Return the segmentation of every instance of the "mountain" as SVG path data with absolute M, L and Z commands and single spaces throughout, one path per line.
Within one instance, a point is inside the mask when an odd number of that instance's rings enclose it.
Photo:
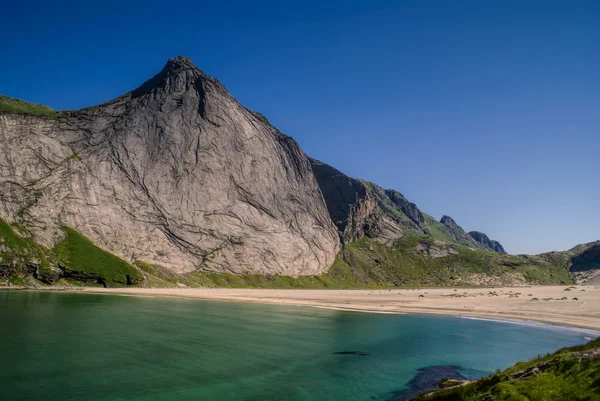
M 596 244 L 585 244 L 568 251 L 536 255 L 507 255 L 502 245 L 477 231 L 466 232 L 448 215 L 437 221 L 397 191 L 347 176 L 331 166 L 306 156 L 293 139 L 281 133 L 262 115 L 241 106 L 217 80 L 199 71 L 189 59 L 179 57 L 169 60 L 161 71 L 136 89 L 104 104 L 75 111 L 59 111 L 0 95 L 0 283 L 17 284 L 106 285 L 257 287 L 280 288 L 352 288 L 390 286 L 500 285 L 521 284 L 562 284 L 595 279 L 600 264 Z
M 484 247 L 484 249 L 488 249 L 501 254 L 505 254 L 507 253 L 504 249 L 502 245 L 497 241 L 489 239 L 489 238 L 486 234 L 476 231 L 471 231 L 467 233 L 475 242 Z
M 401 193 L 391 190 L 386 190 L 372 183 L 348 177 L 334 168 L 315 159 L 310 159 L 313 171 L 324 197 L 332 220 L 338 229 L 338 233 L 343 242 L 347 243 L 355 241 L 364 236 L 370 237 L 385 243 L 392 243 L 403 236 L 403 231 L 410 230 L 421 234 L 425 234 L 421 227 L 424 222 L 424 216 L 414 203 L 409 202 Z
M 432 236 L 444 241 L 451 242 L 471 248 L 494 251 L 506 255 L 505 250 L 499 242 L 490 240 L 485 234 L 474 231 L 467 233 L 449 216 L 443 216 L 439 222 L 420 211 L 416 205 L 408 200 L 399 192 L 389 189 L 384 189 L 373 183 L 349 177 L 332 167 L 320 161 L 311 158 L 312 169 L 325 199 L 332 220 L 338 229 L 338 232 L 343 243 L 353 242 L 364 236 L 389 244 L 407 234 Z
M 139 261 L 159 265 L 177 274 L 197 270 L 236 273 L 265 273 L 294 276 L 323 273 L 332 265 L 339 248 L 338 238 L 307 158 L 294 140 L 278 131 L 264 117 L 241 106 L 219 82 L 199 71 L 189 59 L 178 57 L 168 61 L 162 71 L 136 89 L 105 104 L 63 114 L 55 120 L 47 114 L 37 115 L 1 113 L 0 121 L 0 218 L 7 222 L 19 224 L 40 246 L 50 250 L 65 237 L 64 226 L 75 230 L 100 247 L 127 261 Z

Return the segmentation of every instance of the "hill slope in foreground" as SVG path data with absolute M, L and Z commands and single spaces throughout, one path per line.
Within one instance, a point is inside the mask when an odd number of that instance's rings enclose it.
M 415 398 L 414 401 L 451 401 L 455 400 L 474 401 L 553 401 L 576 400 L 600 400 L 600 339 L 596 339 L 585 345 L 581 346 L 565 348 L 554 353 L 526 362 L 521 362 L 506 370 L 468 384 L 464 384 Z
M 391 286 L 502 285 L 527 283 L 544 284 L 570 284 L 575 278 L 592 281 L 599 266 L 599 243 L 584 244 L 569 251 L 535 255 L 507 255 L 501 244 L 476 231 L 466 232 L 448 215 L 437 222 L 398 192 L 347 176 L 332 167 L 306 156 L 294 140 L 278 131 L 265 117 L 240 105 L 219 82 L 197 69 L 189 59 L 177 57 L 137 89 L 107 103 L 76 111 L 57 111 L 0 95 L 0 284 L 42 284 L 125 286 L 209 286 L 287 288 L 349 288 Z

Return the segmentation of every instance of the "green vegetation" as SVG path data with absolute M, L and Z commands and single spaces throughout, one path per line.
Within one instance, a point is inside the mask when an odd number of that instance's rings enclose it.
M 103 284 L 99 283 L 89 282 L 85 282 L 69 278 L 61 278 L 61 279 L 55 282 L 54 284 L 55 286 L 66 287 L 103 287 Z
M 44 275 L 49 273 L 50 268 L 50 264 L 46 256 L 46 250 L 31 239 L 27 230 L 17 224 L 10 225 L 0 218 L 0 278 L 9 278 L 8 282 L 12 285 L 24 285 L 20 282 L 28 281 L 26 277 L 31 270 L 35 270 L 36 274 Z
M 4 245 L 9 248 L 16 252 L 23 251 L 27 249 L 28 245 L 27 241 L 23 238 L 15 233 L 14 229 L 7 223 L 0 218 L 0 237 Z
M 41 116 L 53 119 L 59 119 L 64 112 L 54 110 L 46 106 L 38 104 L 35 104 L 12 98 L 0 95 L 0 112 L 30 115 Z
M 93 244 L 90 240 L 78 232 L 68 227 L 62 227 L 66 235 L 64 239 L 53 248 L 52 252 L 56 259 L 64 264 L 64 270 L 67 275 L 81 281 L 100 282 L 112 286 L 121 286 L 129 284 L 135 284 L 141 281 L 143 277 L 140 272 L 126 262 L 114 255 L 101 249 Z
M 337 257 L 334 266 L 326 273 L 319 276 L 303 276 L 297 277 L 269 275 L 237 275 L 222 273 L 213 273 L 197 271 L 181 275 L 174 275 L 159 267 L 138 261 L 133 264 L 145 273 L 147 283 L 152 286 L 163 287 L 173 287 L 179 285 L 183 285 L 191 287 L 208 287 L 215 288 L 219 287 L 234 288 L 303 288 L 308 289 L 331 288 L 354 288 L 365 287 L 352 276 L 347 266 Z
M 572 282 L 567 270 L 563 266 L 536 262 L 516 256 L 501 255 L 491 252 L 455 246 L 457 254 L 434 258 L 418 250 L 417 246 L 437 246 L 432 238 L 414 237 L 404 237 L 391 247 L 366 238 L 347 245 L 328 272 L 318 276 L 303 276 L 299 277 L 260 275 L 238 275 L 197 271 L 181 275 L 174 275 L 159 267 L 141 262 L 133 263 L 145 274 L 147 285 L 159 287 L 170 287 L 181 285 L 192 287 L 267 288 L 304 288 L 308 289 L 331 288 L 378 288 L 440 286 L 463 286 L 477 284 L 472 281 L 473 276 L 482 275 L 490 277 L 500 283 L 524 282 L 527 277 L 535 277 L 535 283 L 546 284 L 566 284 Z
M 65 276 L 57 284 L 77 285 L 74 283 L 101 284 L 117 286 L 139 283 L 143 278 L 142 274 L 126 262 L 94 245 L 90 240 L 71 228 L 63 227 L 66 237 L 50 251 L 35 242 L 26 229 L 17 224 L 10 225 L 0 219 L 0 280 L 5 279 L 9 285 L 34 285 L 54 284 L 61 276 Z M 57 262 L 61 264 L 62 270 L 58 268 Z
M 431 216 L 427 214 L 423 213 L 423 215 L 425 218 L 425 224 L 430 233 L 433 238 L 438 239 L 442 241 L 449 242 L 455 242 L 448 233 L 447 227 L 435 219 Z
M 506 370 L 476 381 L 466 386 L 442 390 L 427 396 L 420 396 L 417 400 L 446 401 L 479 401 L 484 400 L 505 401 L 536 401 L 595 400 L 600 399 L 600 338 L 585 345 L 567 348 L 558 351 L 553 354 L 540 357 L 528 362 L 521 362 Z
M 30 275 L 43 282 L 51 284 L 63 277 L 57 284 L 73 285 L 73 281 L 114 286 L 138 284 L 144 281 L 144 285 L 152 287 L 172 287 L 184 285 L 194 287 L 261 288 L 378 288 L 407 287 L 482 286 L 524 283 L 543 284 L 571 284 L 572 280 L 564 260 L 557 258 L 541 258 L 530 256 L 500 255 L 494 252 L 472 249 L 454 244 L 443 244 L 432 237 L 406 236 L 390 246 L 365 238 L 346 245 L 329 271 L 321 275 L 295 277 L 267 275 L 238 275 L 197 271 L 181 275 L 175 275 L 160 267 L 137 261 L 132 265 L 94 245 L 90 240 L 71 228 L 63 227 L 66 237 L 50 251 L 34 242 L 25 228 L 15 224 L 10 225 L 0 220 L 0 279 L 12 276 L 24 277 Z M 62 270 L 58 269 L 59 262 Z

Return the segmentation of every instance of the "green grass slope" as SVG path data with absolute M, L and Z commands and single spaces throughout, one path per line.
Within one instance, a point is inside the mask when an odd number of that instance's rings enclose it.
M 378 284 L 397 285 L 413 287 L 417 286 L 484 285 L 517 284 L 519 281 L 538 284 L 568 284 L 573 281 L 563 263 L 552 263 L 527 257 L 503 255 L 488 251 L 477 250 L 455 245 L 443 244 L 429 237 L 410 237 L 406 236 L 390 247 L 365 238 L 346 246 L 343 252 L 343 259 L 352 276 L 364 284 Z M 439 252 L 450 253 L 444 256 L 439 256 Z M 436 252 L 439 257 L 432 257 Z
M 10 283 L 16 285 L 24 285 L 30 282 L 29 277 L 32 274 L 38 275 L 44 277 L 51 273 L 51 268 L 50 263 L 47 257 L 47 250 L 36 243 L 30 238 L 28 233 L 25 229 L 18 225 L 11 225 L 0 219 L 0 280 L 5 279 Z
M 135 284 L 139 283 L 143 278 L 142 274 L 136 269 L 128 263 L 114 255 L 101 249 L 80 233 L 68 227 L 62 227 L 66 235 L 64 239 L 53 248 L 52 252 L 56 259 L 63 264 L 65 273 L 69 277 L 83 281 L 101 282 L 111 286 L 121 286 Z
M 447 227 L 435 219 L 431 216 L 427 214 L 423 213 L 425 220 L 425 226 L 433 238 L 448 242 L 454 242 L 451 236 Z
M 319 275 L 294 277 L 270 275 L 238 275 L 197 271 L 181 275 L 175 275 L 159 267 L 141 262 L 133 263 L 143 271 L 148 286 L 159 287 L 173 287 L 179 285 L 185 285 L 191 287 L 230 288 L 255 288 L 278 289 L 293 289 L 362 288 L 377 287 L 385 284 L 377 283 L 364 284 L 354 276 L 351 270 L 341 259 L 337 258 L 329 272 Z
M 140 285 L 151 287 L 170 287 L 183 285 L 193 287 L 258 288 L 298 288 L 317 289 L 415 287 L 485 286 L 521 284 L 571 284 L 573 280 L 568 271 L 568 257 L 558 253 L 548 256 L 501 255 L 493 252 L 473 249 L 441 241 L 433 237 L 407 236 L 397 241 L 391 246 L 379 243 L 366 237 L 346 245 L 328 272 L 320 275 L 295 277 L 267 275 L 237 275 L 199 271 L 176 276 L 163 268 L 138 261 L 132 265 L 114 255 L 99 248 L 83 235 L 68 227 L 64 227 L 65 238 L 50 251 L 35 243 L 25 229 L 17 225 L 10 225 L 0 220 L 0 281 L 7 280 L 13 284 L 26 283 L 29 276 L 48 284 L 54 284 L 60 278 L 64 278 L 56 284 L 73 285 L 95 285 L 99 283 L 111 286 Z
M 122 286 L 139 284 L 144 278 L 141 272 L 125 261 L 93 244 L 90 240 L 75 230 L 64 226 L 65 238 L 53 248 L 49 250 L 34 242 L 27 230 L 18 224 L 10 224 L 0 219 L 0 285 L 38 285 L 55 284 L 60 279 L 58 284 L 75 285 L 95 285 L 102 284 L 110 286 Z
M 260 275 L 236 275 L 198 271 L 182 275 L 174 275 L 159 267 L 140 262 L 135 263 L 145 274 L 147 286 L 166 287 L 180 285 L 195 287 L 266 288 L 304 288 L 308 289 L 331 288 L 371 288 L 486 285 L 506 285 L 523 283 L 544 284 L 569 284 L 573 281 L 563 263 L 553 263 L 528 257 L 505 255 L 453 245 L 440 245 L 430 237 L 404 237 L 391 247 L 366 238 L 346 245 L 330 270 L 322 275 L 297 277 Z M 455 254 L 434 258 L 417 249 L 427 247 L 442 248 L 450 246 Z
M 27 102 L 21 100 L 0 95 L 0 112 L 4 112 L 18 114 L 41 116 L 53 119 L 58 119 L 62 114 L 62 112 L 54 110 L 46 106 Z
M 583 401 L 600 400 L 600 339 L 596 339 L 585 345 L 581 346 L 562 349 L 553 354 L 544 356 L 528 362 L 521 362 L 506 370 L 476 381 L 464 387 L 452 388 L 421 396 L 414 399 L 421 401 L 524 401 Z

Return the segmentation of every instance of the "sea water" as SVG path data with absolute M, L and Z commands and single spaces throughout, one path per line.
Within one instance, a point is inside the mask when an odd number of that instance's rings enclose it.
M 298 401 L 335 400 L 388 401 L 402 400 L 430 387 L 432 382 L 447 376 L 475 378 L 565 346 L 583 343 L 590 334 L 553 327 L 427 315 L 380 314 L 311 308 L 214 301 L 45 292 L 0 291 L 0 396 L 1 400 L 54 401 L 84 400 L 93 401 L 149 401 L 230 400 L 257 401 L 280 400 Z

